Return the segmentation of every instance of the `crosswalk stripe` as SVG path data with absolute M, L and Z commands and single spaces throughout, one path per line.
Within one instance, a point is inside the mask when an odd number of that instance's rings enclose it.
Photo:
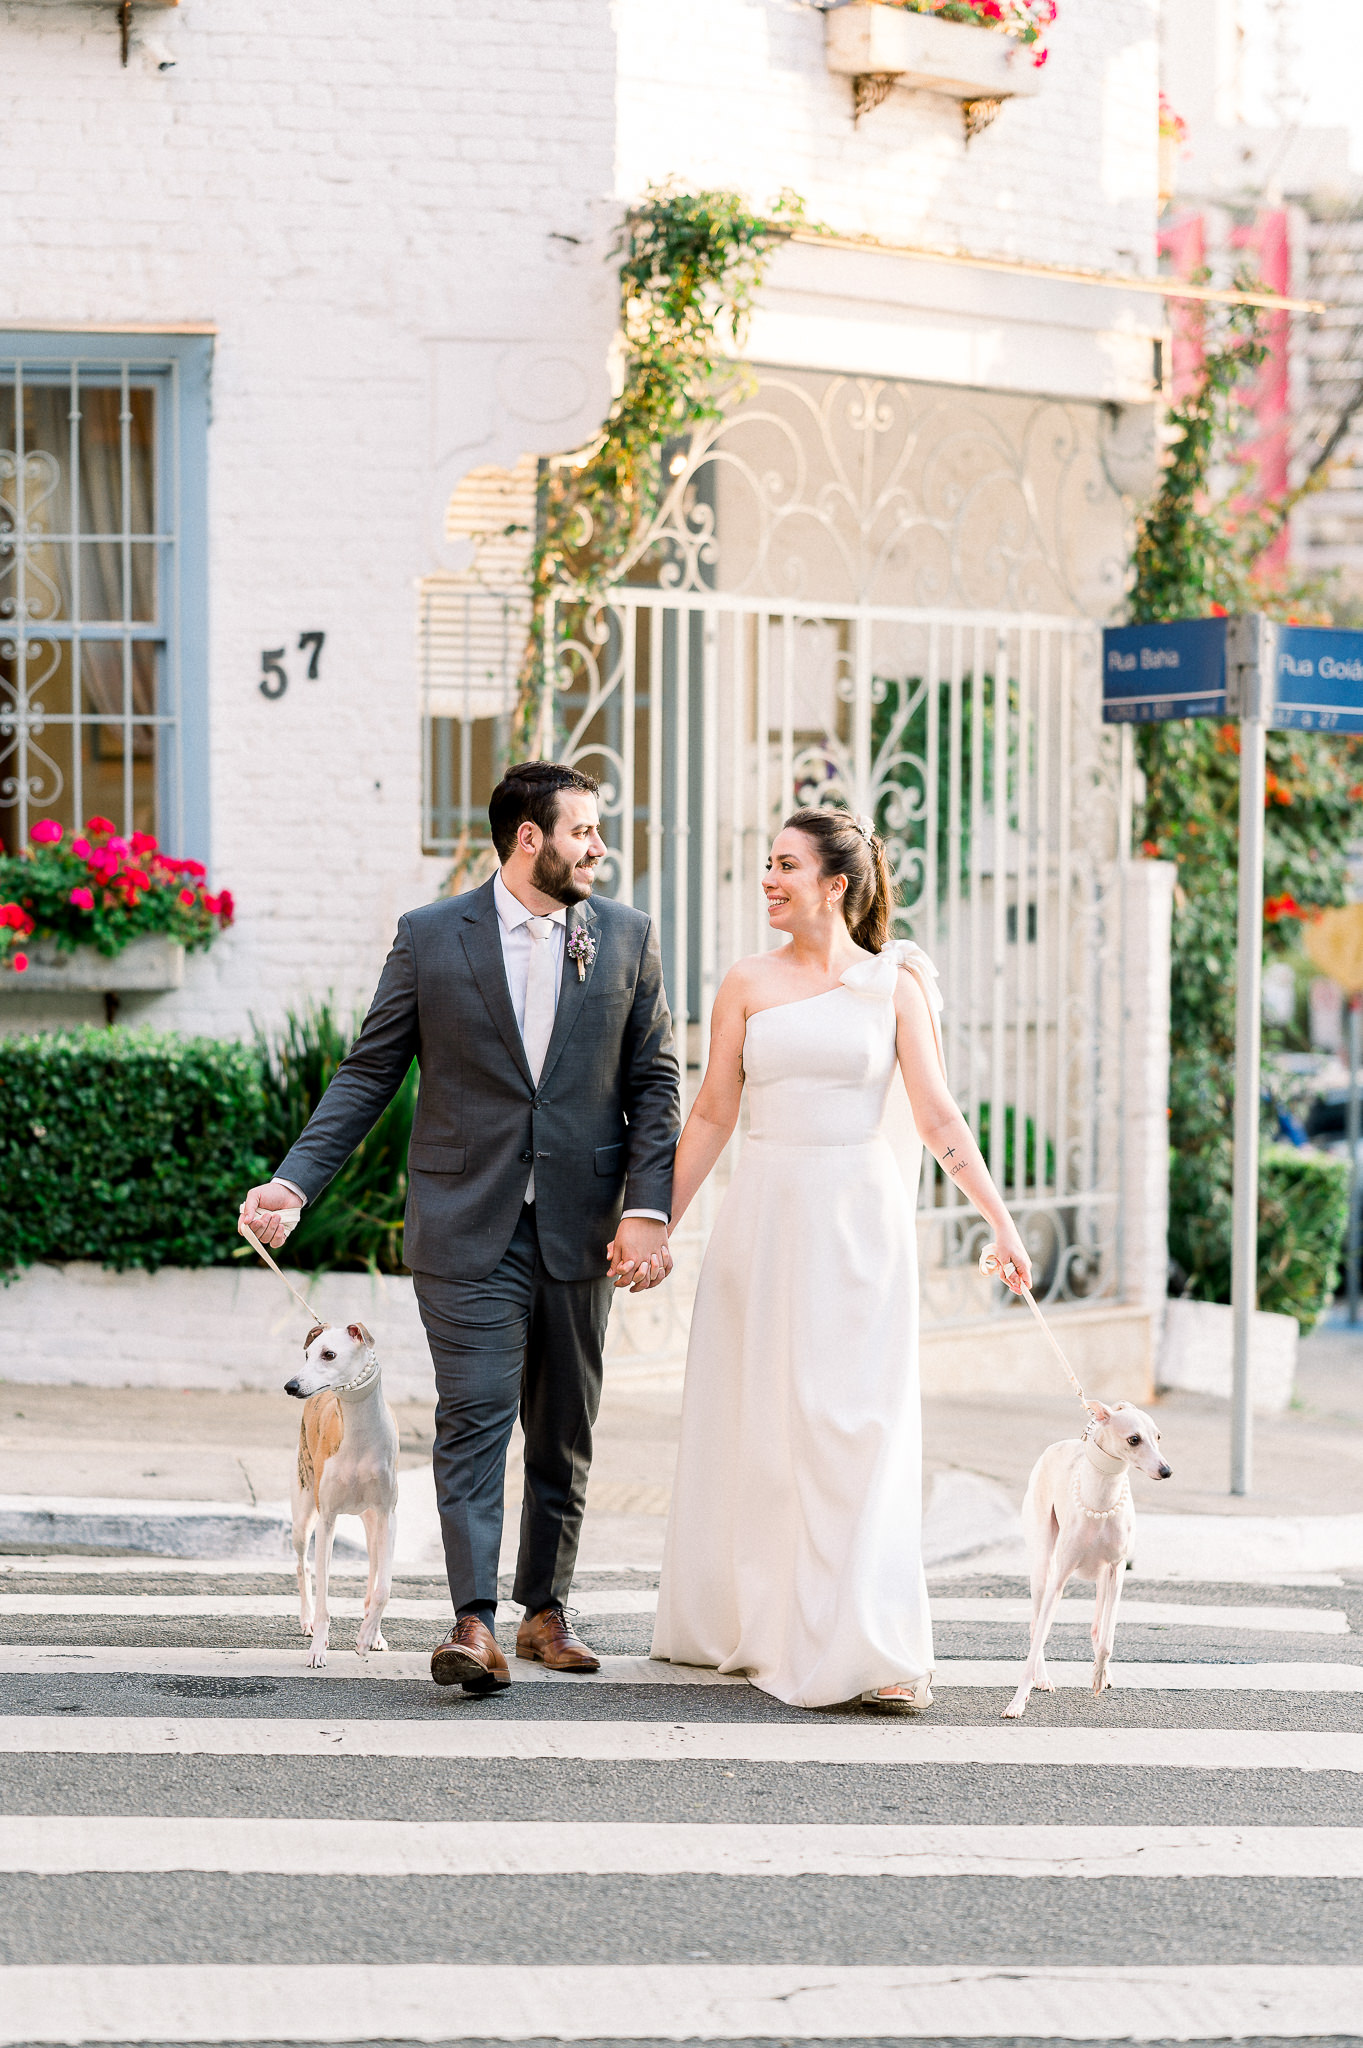
M 385 1680 L 430 1679 L 429 1651 L 377 1653 L 362 1659 L 350 1648 L 331 1649 L 325 1670 L 310 1671 L 302 1642 L 292 1649 L 109 1646 L 95 1645 L 0 1645 L 0 1674 L 33 1676 L 59 1674 L 235 1675 L 241 1677 L 299 1677 L 320 1681 L 362 1678 Z M 1168 1663 L 1113 1663 L 1112 1685 L 1128 1691 L 1232 1691 L 1363 1694 L 1363 1664 L 1302 1662 Z M 616 1685 L 673 1687 L 747 1685 L 745 1676 L 632 1656 L 603 1656 L 598 1674 L 556 1672 L 514 1656 L 508 1660 L 515 1682 L 568 1684 L 577 1689 Z M 1020 1675 L 1021 1658 L 1004 1660 L 941 1659 L 934 1665 L 933 1687 L 986 1689 L 1015 1686 Z M 1091 1685 L 1091 1664 L 1047 1660 L 1048 1675 L 1057 1690 L 1088 1690 Z
M 1343 1609 L 1281 1606 L 1188 1604 L 1124 1598 L 1119 1606 L 1119 1629 L 1122 1624 L 1168 1627 L 1183 1626 L 1205 1629 L 1240 1629 L 1274 1633 L 1349 1634 L 1349 1618 Z M 1024 1599 L 973 1597 L 932 1599 L 933 1619 L 940 1622 L 995 1622 L 1028 1624 L 1032 1605 Z M 1094 1601 L 1087 1599 L 1063 1599 L 1056 1613 L 1055 1623 L 1091 1626 L 1094 1616 Z
M 797 1722 L 716 1722 L 503 1720 L 484 1718 L 481 1703 L 453 1716 L 410 1720 L 22 1715 L 0 1716 L 0 1754 L 239 1756 L 349 1756 L 427 1759 L 620 1761 L 633 1762 L 701 1760 L 840 1765 L 905 1763 L 1223 1770 L 1286 1770 L 1363 1772 L 1363 1734 L 1206 1728 L 1172 1729 L 1049 1728 L 1027 1723 L 990 1723 L 982 1727 L 942 1727 L 918 1720 L 834 1720 L 818 1716 Z
M 606 1874 L 735 1876 L 1169 1878 L 1357 1879 L 1363 1877 L 1363 1828 L 1289 1827 L 1159 1827 L 663 1824 L 552 1822 L 447 1823 L 300 1818 L 43 1816 L 0 1816 L 0 1872 L 34 1874 L 199 1872 L 359 1877 Z
M 97 1593 L 79 1594 L 0 1592 L 0 1614 L 152 1619 L 183 1617 L 294 1617 L 299 1610 L 296 1593 L 223 1594 Z M 1129 1599 L 1120 1607 L 1120 1621 L 1133 1625 L 1180 1626 L 1293 1634 L 1349 1634 L 1349 1620 L 1343 1609 L 1244 1605 L 1220 1607 Z M 933 1618 L 940 1622 L 993 1622 L 1026 1626 L 1030 1616 L 1030 1602 L 1017 1599 L 945 1598 L 932 1601 Z M 573 1595 L 572 1612 L 583 1617 L 650 1615 L 656 1612 L 658 1593 L 648 1588 L 595 1589 Z M 388 1601 L 385 1618 L 450 1621 L 452 1610 L 449 1598 L 397 1595 Z M 1092 1600 L 1063 1601 L 1054 1624 L 1090 1627 L 1095 1610 Z M 339 1618 L 355 1618 L 362 1612 L 363 1600 L 350 1593 L 332 1599 L 332 1613 Z
M 833 1967 L 795 1966 L 407 1965 L 385 1966 L 16 1966 L 0 1969 L 0 2043 L 130 2042 L 348 2042 L 370 2039 L 447 2042 L 454 2024 L 462 2039 L 808 2039 L 1033 2037 L 1066 2040 L 1220 2039 L 1246 2035 L 1287 2038 L 1354 2033 L 1363 2003 L 1363 1967 L 1254 1965 L 1030 1968 L 982 1965 Z

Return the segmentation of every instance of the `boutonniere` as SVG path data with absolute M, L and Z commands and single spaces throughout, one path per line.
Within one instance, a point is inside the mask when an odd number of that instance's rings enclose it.
M 586 924 L 580 924 L 571 933 L 567 942 L 567 956 L 576 963 L 579 982 L 585 980 L 586 972 L 594 961 L 597 949 L 597 941 Z

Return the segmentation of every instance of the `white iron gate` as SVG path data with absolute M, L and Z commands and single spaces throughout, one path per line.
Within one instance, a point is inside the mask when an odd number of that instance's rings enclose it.
M 803 804 L 841 804 L 872 814 L 886 839 L 901 899 L 896 922 L 937 961 L 946 1001 L 944 1025 L 951 1083 L 1026 1234 L 1044 1300 L 1087 1303 L 1121 1294 L 1119 1207 L 1122 1088 L 1120 865 L 1129 843 L 1130 739 L 1100 726 L 1097 628 L 1078 619 L 808 603 L 639 588 L 556 618 L 555 754 L 598 775 L 609 855 L 598 886 L 649 911 L 662 931 L 669 998 L 686 1032 L 692 1086 L 706 1059 L 709 1016 L 718 982 L 734 958 L 770 944 L 759 884 L 769 843 L 785 814 Z M 985 1227 L 930 1161 L 922 1192 L 925 1320 L 951 1323 L 1001 1305 L 974 1263 Z

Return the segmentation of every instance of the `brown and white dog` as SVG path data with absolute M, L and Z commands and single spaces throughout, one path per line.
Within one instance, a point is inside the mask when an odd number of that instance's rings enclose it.
M 372 1337 L 364 1325 L 355 1322 L 347 1327 L 317 1325 L 306 1339 L 303 1372 L 286 1383 L 286 1392 L 305 1401 L 291 1492 L 293 1543 L 296 1555 L 302 1632 L 311 1636 L 310 1668 L 325 1667 L 329 1627 L 328 1580 L 336 1517 L 343 1513 L 358 1515 L 364 1523 L 368 1555 L 368 1586 L 356 1647 L 361 1655 L 386 1649 L 380 1622 L 390 1594 L 396 1523 L 398 1434 L 395 1417 L 382 1396 L 380 1369 Z M 307 1562 L 308 1541 L 315 1524 L 316 1601 Z
M 1019 1686 L 1002 1717 L 1021 1718 L 1032 1690 L 1053 1691 L 1044 1660 L 1045 1644 L 1066 1584 L 1074 1575 L 1095 1581 L 1095 1615 L 1091 1631 L 1094 1654 L 1092 1685 L 1095 1696 L 1108 1687 L 1123 1574 L 1134 1542 L 1135 1512 L 1128 1475 L 1132 1467 L 1159 1481 L 1172 1475 L 1159 1447 L 1161 1433 L 1147 1414 L 1124 1402 L 1107 1405 L 1093 1400 L 1084 1437 L 1053 1444 L 1039 1458 L 1031 1474 L 1022 1512 L 1030 1559 L 1032 1604 L 1030 1651 Z

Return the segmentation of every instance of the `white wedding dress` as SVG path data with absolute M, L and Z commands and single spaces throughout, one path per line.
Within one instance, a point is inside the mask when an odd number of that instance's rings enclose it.
M 697 1289 L 689 1344 L 679 1452 L 652 1649 L 654 1658 L 748 1674 L 754 1684 L 790 1704 L 812 1708 L 850 1700 L 868 1690 L 926 1679 L 932 1666 L 930 1617 L 921 1554 L 921 1460 L 914 1207 L 922 1153 L 896 1063 L 895 978 L 905 968 L 921 981 L 937 1024 L 936 971 L 918 946 L 898 941 L 844 973 L 839 988 L 750 1016 L 743 1052 L 751 1130 L 713 1229 Z

